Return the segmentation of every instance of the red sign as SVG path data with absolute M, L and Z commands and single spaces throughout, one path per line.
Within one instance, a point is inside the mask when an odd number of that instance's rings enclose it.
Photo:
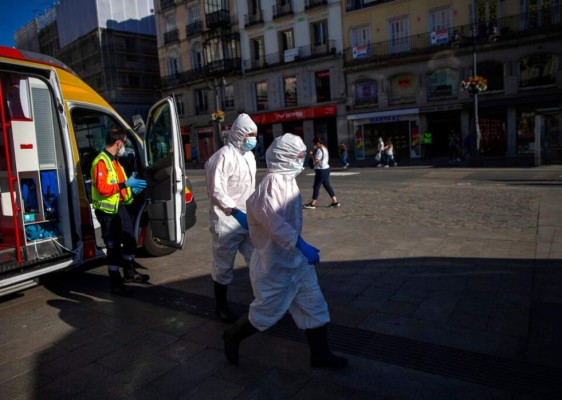
M 331 105 L 299 109 L 287 110 L 255 115 L 250 116 L 256 124 L 263 124 L 281 122 L 291 121 L 332 116 L 336 116 L 336 105 Z

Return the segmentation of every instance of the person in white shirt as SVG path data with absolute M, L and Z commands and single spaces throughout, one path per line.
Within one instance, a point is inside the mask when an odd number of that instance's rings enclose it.
M 316 137 L 313 141 L 316 151 L 310 153 L 314 163 L 315 176 L 313 186 L 313 193 L 312 200 L 303 206 L 305 209 L 315 209 L 317 200 L 319 196 L 320 186 L 322 185 L 331 197 L 332 201 L 329 207 L 339 207 L 340 205 L 337 200 L 335 192 L 330 183 L 330 176 L 329 155 L 328 150 L 320 138 Z

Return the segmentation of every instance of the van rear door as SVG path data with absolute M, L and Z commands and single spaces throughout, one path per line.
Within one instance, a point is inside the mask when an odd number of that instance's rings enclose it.
M 184 158 L 180 127 L 174 99 L 170 97 L 166 97 L 153 106 L 150 111 L 147 122 L 144 147 L 145 155 L 148 205 L 148 214 L 153 238 L 163 245 L 179 248 L 183 246 L 185 235 L 185 219 L 186 207 L 184 195 L 186 183 Z

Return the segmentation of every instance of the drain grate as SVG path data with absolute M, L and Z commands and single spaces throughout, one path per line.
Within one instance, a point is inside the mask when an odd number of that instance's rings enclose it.
M 554 398 L 562 398 L 562 384 L 559 379 L 562 375 L 562 370 L 535 365 L 453 348 L 339 325 L 331 324 L 329 331 L 330 346 L 333 350 L 386 363 L 405 367 L 504 390 L 514 393 L 538 394 Z M 205 318 L 214 318 L 214 299 L 169 288 L 153 286 L 135 290 L 135 299 Z M 287 315 L 275 326 L 266 332 L 271 335 L 300 342 L 306 342 L 304 332 L 296 328 L 291 318 Z M 240 304 L 231 304 L 232 311 L 241 315 L 248 311 L 248 306 Z

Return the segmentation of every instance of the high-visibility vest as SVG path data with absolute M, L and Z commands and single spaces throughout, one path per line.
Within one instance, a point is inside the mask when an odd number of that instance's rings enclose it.
M 112 161 L 106 153 L 103 151 L 93 160 L 91 168 L 91 174 L 93 182 L 92 187 L 92 192 L 93 207 L 95 210 L 99 210 L 109 214 L 116 214 L 118 211 L 120 196 L 120 191 L 110 196 L 103 196 L 98 192 L 95 184 L 94 169 L 100 160 L 104 161 L 108 172 L 107 177 L 107 184 L 118 184 L 118 175 L 116 170 Z M 130 188 L 126 188 L 127 194 L 124 200 L 125 205 L 131 204 L 133 200 L 132 192 Z M 126 174 L 122 166 L 119 164 L 126 181 L 127 177 Z

